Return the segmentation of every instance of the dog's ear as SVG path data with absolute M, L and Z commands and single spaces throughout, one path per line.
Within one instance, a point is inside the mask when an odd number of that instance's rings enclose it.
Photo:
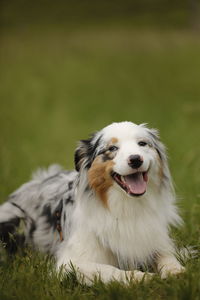
M 154 147 L 158 154 L 162 165 L 163 173 L 163 178 L 164 182 L 170 186 L 173 191 L 173 186 L 170 171 L 169 172 L 168 160 L 166 150 L 166 148 L 162 142 L 161 142 L 158 130 L 156 129 L 149 129 L 147 128 L 148 133 L 151 139 L 152 145 Z
M 91 138 L 87 140 L 82 140 L 80 141 L 78 146 L 76 150 L 75 149 L 74 161 L 75 165 L 75 169 L 78 171 L 80 170 L 83 163 L 87 159 L 89 150 L 91 147 Z
M 74 160 L 75 164 L 75 167 L 77 171 L 80 171 L 81 167 L 83 166 L 88 169 L 91 165 L 94 159 L 98 153 L 98 151 L 97 151 L 101 141 L 101 134 L 97 133 L 93 134 L 92 134 L 89 139 L 85 140 L 81 140 L 79 143 L 79 145 L 75 152 Z
M 152 142 L 152 145 L 156 150 L 159 156 L 162 161 L 166 161 L 167 160 L 166 149 L 164 145 L 160 140 L 159 131 L 156 129 L 151 129 L 147 128 L 147 130 Z

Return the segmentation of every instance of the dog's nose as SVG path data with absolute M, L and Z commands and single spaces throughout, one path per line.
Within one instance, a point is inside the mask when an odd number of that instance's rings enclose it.
M 140 167 L 142 165 L 143 161 L 142 157 L 139 155 L 130 155 L 128 159 L 128 165 L 133 168 L 136 169 Z

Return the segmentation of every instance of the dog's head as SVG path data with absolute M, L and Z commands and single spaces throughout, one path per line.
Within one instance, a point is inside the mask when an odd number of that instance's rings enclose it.
M 76 170 L 80 172 L 86 169 L 89 185 L 99 196 L 105 203 L 108 189 L 112 186 L 116 187 L 120 191 L 127 194 L 130 197 L 139 197 L 145 194 L 151 186 L 159 188 L 164 185 L 171 184 L 170 178 L 164 146 L 160 141 L 157 130 L 153 129 L 148 129 L 145 124 L 137 125 L 130 122 L 122 122 L 118 123 L 114 123 L 104 128 L 100 131 L 92 135 L 90 139 L 81 141 L 75 153 L 75 162 Z

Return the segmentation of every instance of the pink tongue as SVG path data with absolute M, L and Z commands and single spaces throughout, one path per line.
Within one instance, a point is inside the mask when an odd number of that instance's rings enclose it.
M 146 190 L 146 186 L 147 178 L 144 178 L 142 173 L 140 172 L 130 175 L 124 176 L 124 179 L 129 192 L 133 194 L 143 194 Z

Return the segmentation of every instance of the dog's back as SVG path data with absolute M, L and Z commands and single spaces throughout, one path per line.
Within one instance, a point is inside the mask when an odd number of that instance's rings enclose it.
M 24 184 L 9 197 L 7 202 L 0 206 L 0 240 L 2 241 L 9 252 L 15 252 L 19 246 L 25 243 L 31 243 L 42 251 L 54 253 L 63 236 L 67 228 L 69 231 L 71 215 L 74 202 L 74 186 L 77 173 L 74 171 L 63 171 L 58 165 L 54 165 L 45 170 L 41 169 L 36 172 L 30 182 Z M 21 226 L 24 226 L 23 233 L 20 233 Z M 62 224 L 62 232 L 61 229 L 61 222 Z

